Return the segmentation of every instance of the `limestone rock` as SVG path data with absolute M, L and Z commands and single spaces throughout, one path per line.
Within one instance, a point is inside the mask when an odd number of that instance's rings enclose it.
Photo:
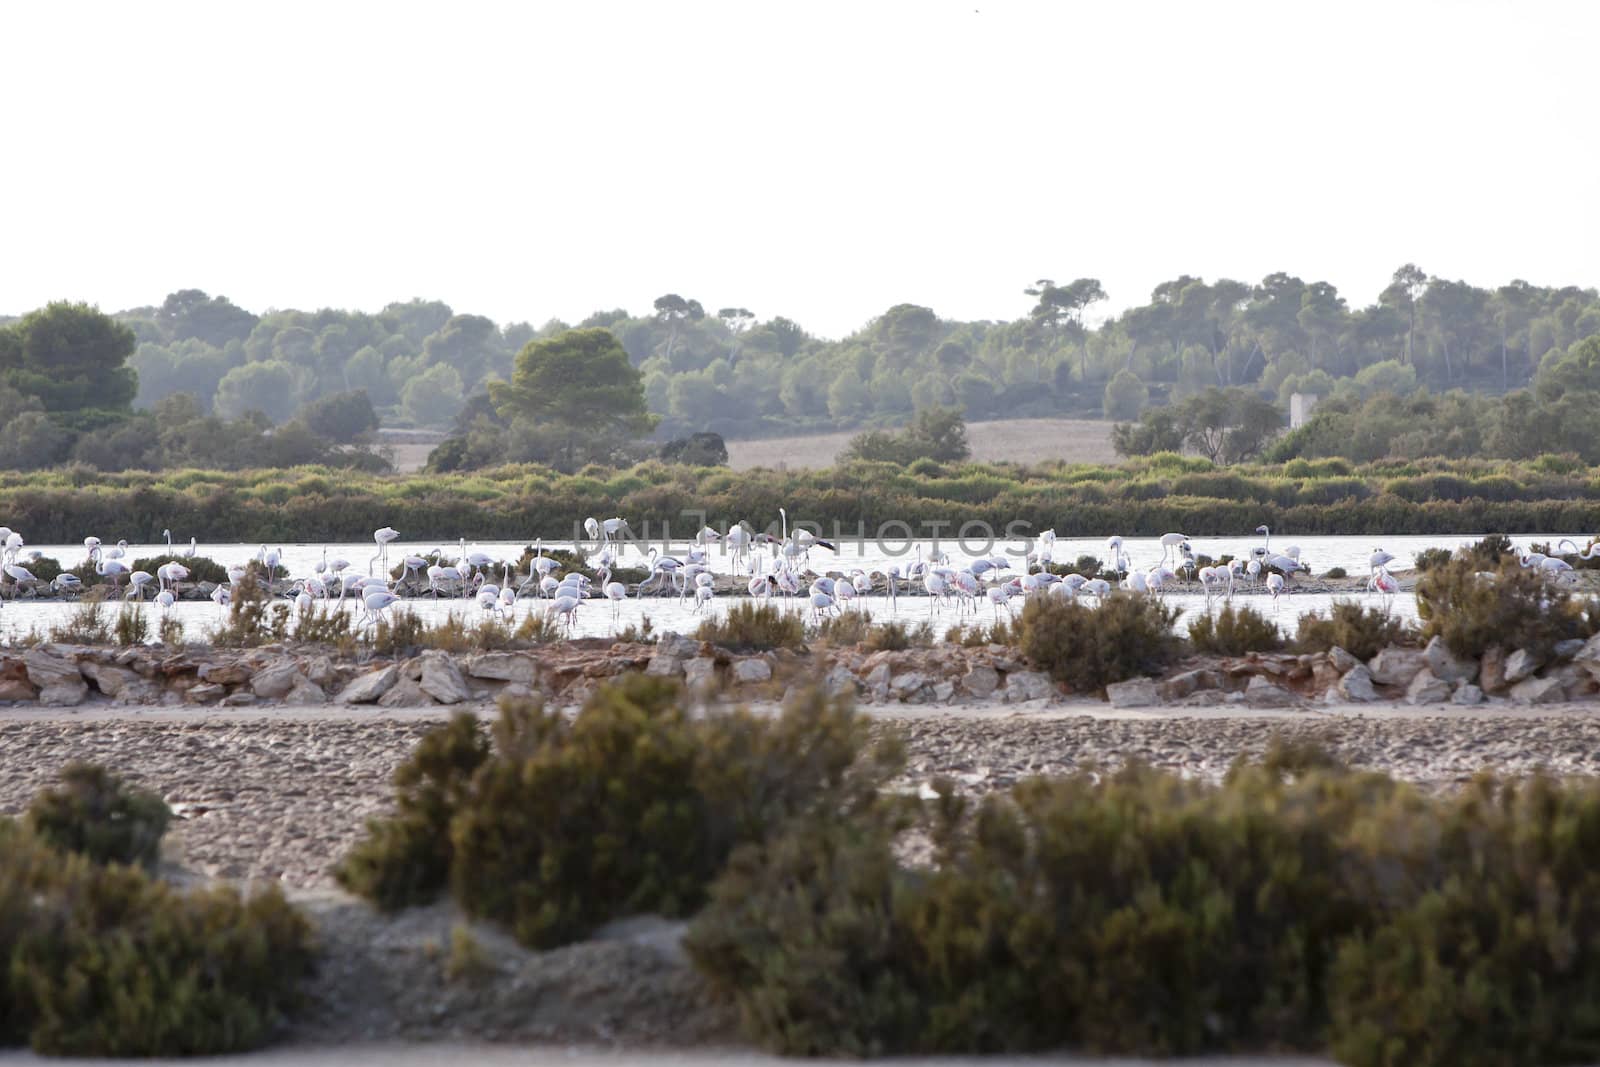
M 1484 699 L 1484 693 L 1482 689 L 1471 683 L 1460 683 L 1451 698 L 1453 704 L 1464 706 L 1472 706 L 1482 703 Z
M 250 676 L 250 686 L 255 695 L 263 699 L 281 699 L 303 678 L 296 663 L 292 660 L 285 659 L 272 663 Z
M 870 695 L 875 699 L 881 701 L 886 700 L 888 696 L 891 673 L 891 668 L 887 662 L 879 662 L 868 671 L 864 681 Z M 868 664 L 873 661 L 869 657 Z
M 126 687 L 139 681 L 139 675 L 130 669 L 111 664 L 89 661 L 81 664 L 82 672 L 96 687 L 104 695 L 115 697 Z
M 684 659 L 694 658 L 700 656 L 702 647 L 701 642 L 687 636 L 674 633 L 667 633 L 662 635 L 656 644 L 656 655 Z
M 758 683 L 770 680 L 772 676 L 772 670 L 770 665 L 765 659 L 758 657 L 751 657 L 738 660 L 733 663 L 731 674 L 736 683 Z
M 1154 680 L 1147 678 L 1138 678 L 1107 685 L 1105 690 L 1108 702 L 1114 707 L 1120 708 L 1153 706 L 1162 703 L 1160 688 Z
M 88 688 L 81 678 L 74 680 L 62 680 L 43 686 L 40 690 L 38 697 L 39 703 L 44 706 L 75 707 L 82 703 L 87 697 Z
M 467 658 L 464 664 L 464 672 L 467 676 L 478 679 L 516 682 L 531 686 L 537 681 L 538 671 L 537 660 L 530 652 L 486 652 Z
M 417 681 L 407 677 L 402 677 L 378 701 L 379 706 L 387 708 L 396 707 L 408 707 L 432 705 L 435 701 L 432 697 L 423 691 Z
M 684 672 L 684 661 L 672 656 L 658 654 L 651 657 L 644 672 L 647 676 L 656 677 L 673 677 Z
M 1334 646 L 1328 650 L 1329 661 L 1343 676 L 1361 663 L 1355 656 L 1339 646 Z
M 831 695 L 855 695 L 859 688 L 859 683 L 855 675 L 846 667 L 839 665 L 831 669 L 826 676 L 824 683 L 826 691 Z M 950 685 L 951 691 L 954 692 L 954 686 Z M 691 660 L 691 664 L 699 661 Z
M 1410 686 L 1413 680 L 1427 665 L 1423 652 L 1419 649 L 1390 646 L 1378 652 L 1368 664 L 1369 673 L 1373 682 L 1380 685 Z
M 1408 704 L 1417 705 L 1442 703 L 1452 698 L 1452 688 L 1450 684 L 1434 676 L 1431 671 L 1424 669 L 1416 674 L 1407 688 L 1406 699 Z
M 1518 704 L 1532 705 L 1558 703 L 1565 699 L 1562 681 L 1558 678 L 1529 677 L 1511 687 L 1509 694 L 1512 701 Z
M 973 666 L 960 678 L 960 685 L 963 692 L 968 695 L 980 699 L 990 697 L 998 687 L 1000 680 L 999 672 L 990 666 Z
M 711 688 L 715 685 L 715 659 L 711 657 L 697 657 L 683 662 L 683 669 L 686 685 L 692 690 L 703 690 Z
M 232 685 L 243 684 L 251 678 L 254 669 L 241 659 L 203 663 L 197 670 L 197 676 L 203 681 L 223 685 Z
M 1559 661 L 1565 661 L 1570 660 L 1586 646 L 1587 642 L 1582 639 L 1574 638 L 1560 641 L 1555 643 L 1552 648 L 1552 659 Z
M 955 690 L 955 683 L 945 680 L 933 685 L 931 689 L 932 698 L 935 702 L 946 703 L 953 698 Z
M 438 650 L 430 650 L 421 654 L 421 674 L 419 688 L 439 703 L 448 705 L 468 701 L 471 697 L 471 693 L 453 659 L 447 654 Z
M 1196 692 L 1203 690 L 1220 688 L 1222 680 L 1218 672 L 1207 669 L 1198 669 L 1178 674 L 1160 684 L 1160 693 L 1163 699 L 1170 701 L 1184 700 Z
M 324 690 L 319 686 L 305 678 L 301 678 L 283 698 L 286 704 L 297 706 L 309 706 L 327 703 L 327 696 Z
M 1006 701 L 1011 702 L 1026 701 L 1047 698 L 1055 695 L 1056 690 L 1048 675 L 1038 671 L 1019 670 L 1008 673 L 1006 679 Z
M 217 702 L 227 695 L 225 687 L 217 683 L 203 682 L 188 689 L 184 695 L 187 702 L 195 704 L 209 704 Z
M 1514 684 L 1534 674 L 1544 663 L 1543 657 L 1524 649 L 1518 649 L 1510 654 L 1505 661 L 1504 679 L 1507 684 Z
M 221 706 L 230 707 L 239 707 L 253 705 L 257 700 L 253 693 L 246 689 L 240 689 L 224 697 L 220 702 Z
M 378 701 L 395 686 L 399 678 L 399 672 L 396 666 L 392 665 L 358 676 L 347 684 L 336 699 L 338 704 L 364 704 Z
M 1424 654 L 1428 667 L 1437 678 L 1450 683 L 1461 681 L 1474 681 L 1477 677 L 1479 665 L 1476 660 L 1459 658 L 1450 651 L 1439 636 L 1435 636 L 1425 648 Z
M 1252 707 L 1265 708 L 1284 707 L 1298 703 L 1298 697 L 1291 691 L 1278 685 L 1261 675 L 1251 677 L 1244 694 L 1245 702 Z
M 1345 673 L 1336 687 L 1328 692 L 1337 695 L 1339 699 L 1352 702 L 1371 702 L 1378 699 L 1369 669 L 1358 661 L 1355 666 Z
M 44 689 L 54 686 L 84 686 L 83 675 L 77 663 L 51 654 L 41 649 L 31 649 L 23 655 L 23 664 L 29 681 L 34 685 Z
M 302 666 L 302 672 L 309 681 L 326 690 L 338 682 L 338 671 L 328 656 L 318 656 L 310 659 Z
M 889 688 L 892 693 L 904 699 L 920 690 L 928 681 L 927 676 L 917 671 L 910 671 L 894 676 L 890 681 Z
M 32 701 L 38 697 L 38 689 L 25 678 L 15 677 L 0 679 L 0 702 Z

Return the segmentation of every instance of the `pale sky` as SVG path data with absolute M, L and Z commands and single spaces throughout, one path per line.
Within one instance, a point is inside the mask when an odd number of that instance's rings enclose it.
M 1114 309 L 1145 300 L 1153 284 L 1184 273 L 1255 281 L 1275 269 L 1334 282 L 1355 307 L 1369 303 L 1399 263 L 1490 287 L 1520 276 L 1538 284 L 1600 286 L 1600 98 L 1591 63 L 1600 7 L 1591 3 L 1001 3 L 994 0 L 822 3 L 31 3 L 0 6 L 0 313 L 21 313 L 52 299 L 86 300 L 108 311 L 157 302 L 179 287 L 224 294 L 245 307 L 362 308 L 421 295 L 502 321 L 576 320 L 603 306 L 642 312 L 663 292 L 790 317 L 823 336 L 842 336 L 898 301 L 925 304 L 949 318 L 1015 318 L 1032 304 L 1020 289 L 1036 278 L 1099 277 Z

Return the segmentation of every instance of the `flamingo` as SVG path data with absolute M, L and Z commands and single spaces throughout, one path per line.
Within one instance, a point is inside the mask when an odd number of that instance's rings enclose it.
M 119 560 L 113 559 L 101 559 L 95 566 L 96 575 L 109 578 L 114 588 L 118 585 L 121 577 L 129 572 L 128 566 Z
M 730 553 L 732 566 L 737 570 L 746 565 L 748 557 L 748 551 L 752 542 L 752 534 L 742 520 L 727 531 L 723 538 L 723 543 Z
M 222 585 L 217 585 L 212 592 L 209 597 L 218 608 L 220 617 L 222 612 L 231 602 L 231 593 L 229 587 Z M 310 608 L 310 596 L 303 588 L 296 600 L 299 605 L 301 597 L 305 600 L 301 607 L 302 612 Z
M 372 572 L 373 563 L 381 561 L 386 577 L 389 572 L 387 561 L 387 551 L 388 545 L 399 537 L 399 532 L 393 528 L 387 526 L 373 531 L 373 537 L 378 551 L 369 561 L 369 576 Z
M 1368 589 L 1386 596 L 1391 596 L 1399 591 L 1399 581 L 1383 567 L 1379 566 L 1375 570 L 1368 583 Z
M 157 580 L 155 576 L 148 572 L 140 570 L 131 572 L 129 576 L 129 588 L 123 599 L 136 596 L 141 601 L 144 587 L 148 584 Z
M 25 585 L 29 586 L 30 593 L 36 596 L 38 580 L 32 573 L 22 566 L 14 564 L 6 564 L 3 571 L 14 580 L 19 590 Z
M 164 613 L 173 607 L 176 601 L 175 595 L 169 590 L 163 590 L 156 595 L 155 601 Z
M 1166 562 L 1169 553 L 1188 542 L 1189 538 L 1182 533 L 1170 532 L 1161 536 L 1160 541 L 1163 548 L 1162 562 Z
M 546 614 L 547 619 L 558 617 L 562 619 L 566 629 L 570 631 L 575 621 L 575 614 L 581 603 L 581 598 L 575 595 L 564 594 L 557 597 L 547 609 Z
M 1572 546 L 1566 550 L 1581 560 L 1585 562 L 1600 558 L 1600 541 L 1592 541 L 1586 550 L 1579 550 L 1575 542 L 1568 538 L 1563 538 L 1558 544 L 1558 549 L 1567 546 Z
M 1384 569 L 1396 557 L 1380 548 L 1374 548 L 1369 558 L 1369 572 L 1375 573 Z
M 53 584 L 58 592 L 63 595 L 78 595 L 82 593 L 82 584 L 78 576 L 70 572 L 64 572 L 55 579 Z
M 1110 583 L 1104 579 L 1094 578 L 1083 582 L 1080 591 L 1087 593 L 1096 597 L 1097 601 L 1103 602 L 1110 594 L 1112 588 Z
M 1266 584 L 1273 599 L 1274 605 L 1276 608 L 1278 596 L 1285 592 L 1285 581 L 1283 575 L 1276 573 L 1272 573 L 1267 576 Z
M 374 587 L 363 592 L 362 598 L 363 606 L 363 614 L 368 620 L 368 625 L 375 625 L 381 616 L 389 607 L 400 599 L 395 593 L 385 587 Z
M 83 539 L 83 543 L 86 551 L 85 563 L 91 562 L 96 559 L 102 547 L 102 543 L 100 538 L 93 536 L 88 536 Z
M 617 619 L 621 604 L 627 597 L 627 589 L 623 583 L 611 580 L 611 573 L 609 568 L 602 568 L 599 572 L 599 577 L 604 597 L 612 603 L 613 620 Z

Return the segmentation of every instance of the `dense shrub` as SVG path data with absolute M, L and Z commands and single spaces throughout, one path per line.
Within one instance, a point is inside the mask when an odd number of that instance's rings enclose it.
M 112 626 L 107 620 L 105 607 L 100 602 L 86 601 L 74 608 L 64 623 L 51 625 L 48 636 L 52 643 L 91 645 L 108 644 L 112 638 Z
M 474 773 L 489 759 L 488 739 L 470 713 L 457 712 L 448 723 L 427 733 L 393 775 L 397 813 L 387 818 L 368 820 L 367 835 L 338 865 L 334 874 L 345 887 L 387 910 L 427 903 L 448 886 L 453 853 L 450 835 L 451 821 L 467 793 Z
M 153 867 L 159 858 L 160 842 L 170 820 L 170 811 L 160 796 L 150 791 L 127 785 L 121 778 L 98 765 L 74 761 L 61 771 L 59 785 L 40 791 L 26 812 L 28 825 L 41 841 L 62 851 L 80 853 L 99 863 L 118 863 Z
M 1049 597 L 1030 598 L 1022 613 L 1019 629 L 1019 649 L 1034 663 L 1081 694 L 1102 690 L 1106 685 L 1135 677 L 1160 673 L 1178 655 L 1179 643 L 1171 628 L 1181 611 L 1146 596 L 1113 595 L 1093 610 L 1080 602 Z
M 942 785 L 933 804 L 915 816 L 903 802 L 789 824 L 787 832 L 736 852 L 685 944 L 716 992 L 737 1002 L 747 1034 L 777 1052 L 809 1055 L 1014 1052 L 1064 1048 L 1161 1055 L 1332 1047 L 1342 1063 L 1378 1067 L 1594 1062 L 1600 1046 L 1600 879 L 1590 859 L 1600 844 L 1600 788 L 1537 778 L 1519 786 L 1480 780 L 1459 796 L 1430 797 L 1381 775 L 1351 772 L 1315 749 L 1271 750 L 1259 765 L 1238 765 L 1216 786 L 1135 767 L 1026 782 L 972 806 Z M 896 850 L 909 820 L 933 847 L 932 863 L 907 864 Z
M 225 584 L 228 580 L 226 568 L 212 559 L 205 557 L 188 557 L 171 553 L 167 553 L 148 558 L 135 560 L 131 565 L 131 570 L 142 570 L 156 575 L 158 568 L 176 562 L 189 570 L 189 578 L 185 580 L 193 583 L 208 582 L 214 584 Z M 101 580 L 97 574 L 93 578 L 85 577 L 84 581 Z
M 1466 552 L 1449 563 L 1430 570 L 1419 579 L 1416 589 L 1418 612 L 1424 623 L 1423 638 L 1439 636 L 1456 656 L 1478 657 L 1491 646 L 1510 643 L 1546 657 L 1558 641 L 1588 637 L 1594 633 L 1594 621 L 1566 587 L 1552 581 L 1537 569 L 1523 568 L 1512 559 L 1503 559 L 1493 571 L 1482 572 L 1480 558 Z
M 1202 615 L 1190 623 L 1188 630 L 1190 640 L 1196 651 L 1224 655 L 1242 655 L 1249 652 L 1275 652 L 1284 646 L 1284 639 L 1277 626 L 1249 605 L 1234 606 L 1230 602 L 1214 615 Z
M 56 1055 L 145 1057 L 226 1053 L 255 1047 L 272 1035 L 299 1001 L 301 984 L 314 963 L 310 927 L 274 886 L 246 897 L 227 887 L 184 893 L 127 864 L 153 860 L 167 813 L 158 797 L 125 788 L 101 769 L 75 765 L 64 772 L 65 786 L 41 794 L 22 823 L 0 818 L 0 1047 L 27 1040 L 37 1052 Z
M 1414 554 L 1415 570 L 1420 574 L 1446 564 L 1452 559 L 1453 555 L 1451 551 L 1444 548 L 1434 547 L 1422 550 Z
M 1341 648 L 1362 660 L 1368 660 L 1386 646 L 1414 643 L 1416 634 L 1403 620 L 1375 607 L 1365 607 L 1355 600 L 1335 600 L 1326 616 L 1315 613 L 1305 613 L 1300 616 L 1292 648 L 1299 653 L 1327 652 L 1334 647 Z
M 792 816 L 818 808 L 835 809 L 845 795 L 871 789 L 898 765 L 898 748 L 881 744 L 867 762 L 865 724 L 846 707 L 812 694 L 791 701 L 779 716 L 759 717 L 736 711 L 692 717 L 677 684 L 634 674 L 598 690 L 574 719 L 534 702 L 502 700 L 493 754 L 480 762 L 470 719 L 461 717 L 444 729 L 450 732 L 400 774 L 401 809 L 396 818 L 374 822 L 371 835 L 341 868 L 341 879 L 353 889 L 391 906 L 425 899 L 441 886 L 444 867 L 455 898 L 469 913 L 503 922 L 526 944 L 545 948 L 578 938 L 609 919 L 643 910 L 683 916 L 700 907 L 708 884 L 737 844 L 762 838 Z M 449 845 L 440 844 L 436 830 L 448 825 Z
M 799 614 L 775 604 L 744 600 L 732 604 L 721 618 L 709 618 L 701 623 L 695 634 L 697 639 L 737 651 L 770 650 L 780 648 L 800 648 L 804 639 L 804 623 Z

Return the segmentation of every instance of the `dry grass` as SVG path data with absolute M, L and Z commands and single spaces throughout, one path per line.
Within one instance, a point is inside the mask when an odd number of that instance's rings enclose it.
M 1115 463 L 1119 460 L 1110 444 L 1111 421 L 1068 419 L 1016 419 L 967 423 L 967 432 L 975 460 L 1033 463 L 1049 459 L 1089 463 Z M 804 436 L 727 442 L 731 467 L 736 470 L 763 467 L 774 469 L 821 468 L 832 466 L 838 453 L 844 450 L 855 431 Z

